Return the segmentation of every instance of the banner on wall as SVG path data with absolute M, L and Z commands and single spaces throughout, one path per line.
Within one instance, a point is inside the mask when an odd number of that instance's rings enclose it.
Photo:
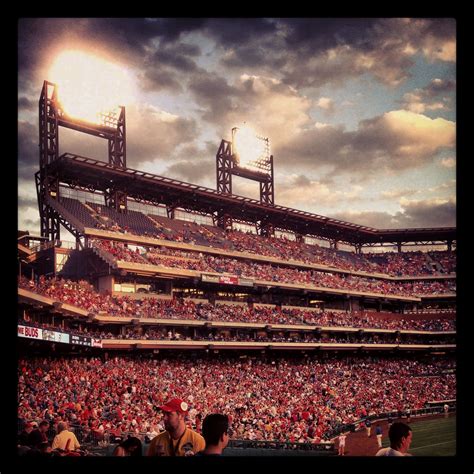
M 42 329 L 39 328 L 26 326 L 18 325 L 18 336 L 21 337 L 29 338 L 33 339 L 42 340 Z
M 39 340 L 50 341 L 50 342 L 69 343 L 70 341 L 70 334 L 55 331 L 22 325 L 18 325 L 18 336 L 21 337 Z

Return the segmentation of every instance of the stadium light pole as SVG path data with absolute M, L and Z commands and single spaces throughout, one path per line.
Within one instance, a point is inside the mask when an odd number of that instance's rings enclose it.
M 262 153 L 255 155 L 254 159 L 247 158 L 247 162 L 244 161 L 244 153 L 239 149 L 238 138 L 239 131 L 243 131 L 238 127 L 231 128 L 231 141 L 222 139 L 216 155 L 216 167 L 217 191 L 223 194 L 232 194 L 232 175 L 259 182 L 260 190 L 260 203 L 265 204 L 274 205 L 274 176 L 273 155 L 270 155 L 270 148 L 269 139 L 253 133 L 252 141 L 247 151 L 254 152 L 257 150 L 252 149 L 252 145 L 258 147 L 258 141 L 262 141 Z M 224 210 L 218 213 L 217 218 L 217 222 L 219 226 L 225 229 L 232 225 L 232 220 Z M 273 235 L 274 231 L 270 222 L 259 221 L 256 224 L 258 231 L 264 235 Z M 247 135 L 251 135 L 252 133 L 247 130 Z

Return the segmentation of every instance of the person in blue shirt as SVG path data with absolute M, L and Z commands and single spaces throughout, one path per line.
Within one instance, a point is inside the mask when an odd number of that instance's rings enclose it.
M 383 433 L 382 429 L 380 425 L 377 425 L 375 431 L 376 436 L 379 449 L 380 448 L 382 448 L 382 441 Z
M 367 434 L 367 437 L 370 437 L 371 435 L 371 426 L 372 424 L 370 420 L 368 418 L 365 422 L 365 426 Z

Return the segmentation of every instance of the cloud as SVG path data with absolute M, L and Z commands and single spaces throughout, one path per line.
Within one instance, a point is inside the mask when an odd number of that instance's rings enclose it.
M 441 163 L 442 167 L 449 168 L 454 168 L 456 165 L 456 158 L 454 157 L 450 157 L 446 158 L 441 159 Z
M 220 64 L 224 70 L 242 68 L 252 74 L 269 75 L 271 71 L 278 71 L 283 82 L 295 86 L 319 87 L 325 84 L 340 84 L 350 78 L 370 72 L 385 84 L 398 84 L 407 78 L 415 53 L 421 53 L 431 61 L 455 61 L 455 46 L 456 22 L 451 19 L 377 19 L 351 18 L 347 19 L 289 18 L 272 19 L 262 18 L 22 18 L 19 22 L 18 62 L 20 87 L 46 79 L 47 68 L 52 57 L 61 50 L 75 48 L 85 49 L 103 57 L 125 63 L 142 71 L 143 85 L 149 90 L 155 87 L 173 87 L 175 91 L 182 79 L 172 74 L 178 71 L 187 74 L 196 70 L 197 66 L 193 59 L 201 54 L 200 48 L 189 41 L 197 32 L 203 39 L 212 41 L 221 58 Z
M 25 96 L 21 96 L 18 100 L 18 110 L 19 112 L 24 111 L 29 111 L 27 112 L 36 111 L 37 104 L 32 100 Z
M 181 72 L 187 73 L 197 70 L 197 65 L 189 56 L 200 56 L 200 48 L 196 45 L 191 45 L 184 43 L 185 44 L 175 45 L 172 47 L 158 48 L 151 58 L 151 63 L 157 63 L 169 66 Z
M 335 105 L 333 100 L 329 98 L 323 97 L 321 97 L 317 102 L 317 106 L 322 109 L 327 113 L 330 114 L 330 113 L 334 113 L 335 109 Z
M 417 194 L 420 190 L 406 189 L 395 189 L 388 191 L 384 191 L 380 194 L 380 198 L 386 199 L 392 201 L 403 197 L 410 196 Z
M 378 229 L 398 228 L 398 222 L 395 217 L 387 212 L 377 211 L 343 211 L 332 214 L 328 213 L 326 216 L 359 225 L 366 226 Z
M 449 94 L 455 91 L 456 84 L 454 80 L 444 80 L 435 78 L 424 88 L 415 89 L 414 91 L 404 94 L 403 99 L 401 102 L 406 110 L 416 113 L 422 113 L 428 110 L 440 110 L 450 108 L 451 97 L 444 97 L 441 99 L 435 100 L 442 94 Z
M 158 91 L 167 90 L 178 93 L 183 91 L 183 87 L 179 80 L 179 74 L 169 69 L 161 67 L 163 68 L 149 68 L 138 75 L 138 80 L 143 91 Z
M 213 178 L 215 179 L 215 160 L 211 159 L 197 159 L 193 160 L 182 160 L 169 166 L 165 172 L 165 176 L 177 179 L 183 179 L 188 182 L 195 184 L 203 183 L 204 181 L 208 181 Z M 211 186 L 215 188 L 215 183 Z
M 27 207 L 33 208 L 37 208 L 38 205 L 37 198 L 35 198 L 24 196 L 18 196 L 18 207 L 21 208 L 29 208 Z
M 441 199 L 421 200 L 410 200 L 406 199 L 401 202 L 403 208 L 403 212 L 408 222 L 412 222 L 414 227 L 427 227 L 456 226 L 456 203 L 454 198 L 446 200 Z
M 203 29 L 208 21 L 204 18 L 161 18 L 155 19 L 135 18 L 25 18 L 19 21 L 18 59 L 19 89 L 29 97 L 34 96 L 35 101 L 43 80 L 48 80 L 48 70 L 53 60 L 60 52 L 70 49 L 86 51 L 110 62 L 123 64 L 137 73 L 138 81 L 137 85 L 146 91 L 168 90 L 174 92 L 182 92 L 182 76 L 198 69 L 193 59 L 201 55 L 200 46 L 180 39 L 185 35 Z
M 152 40 L 158 39 L 165 44 L 178 40 L 183 34 L 200 28 L 206 23 L 206 19 L 164 18 L 153 20 L 145 18 L 24 18 L 19 20 L 19 66 L 24 69 L 28 64 L 34 69 L 40 62 L 40 57 L 34 58 L 35 54 L 28 51 L 34 45 L 43 47 L 57 44 L 66 49 L 74 42 L 80 41 L 87 44 L 95 45 L 94 50 L 100 49 L 112 51 L 121 56 L 126 56 L 131 59 L 142 59 L 153 47 Z M 183 50 L 189 53 L 189 49 Z
M 223 19 L 213 18 L 206 22 L 205 29 L 206 33 L 225 47 L 239 48 L 254 44 L 255 41 L 266 43 L 269 38 L 274 38 L 278 32 L 279 22 L 271 19 L 263 18 L 241 18 Z
M 270 138 L 271 147 L 275 147 L 288 140 L 291 136 L 300 132 L 304 126 L 310 123 L 309 110 L 312 102 L 307 98 L 298 94 L 295 89 L 274 78 L 243 74 L 230 85 L 224 78 L 209 74 L 201 73 L 190 82 L 190 89 L 197 103 L 203 107 L 202 118 L 217 126 L 218 133 L 229 135 L 232 127 L 240 125 L 245 122 L 262 135 Z
M 201 112 L 203 119 L 211 123 L 217 124 L 222 122 L 231 111 L 238 106 L 234 101 L 237 92 L 230 86 L 225 78 L 200 70 L 198 73 L 193 75 L 189 82 L 188 88 L 193 97 L 196 101 L 198 105 L 202 107 Z
M 428 188 L 427 191 L 434 193 L 439 193 L 440 191 L 444 191 L 448 190 L 454 192 L 456 189 L 456 179 L 452 179 L 440 184 L 440 185 Z
M 280 71 L 282 80 L 286 83 L 298 87 L 320 87 L 326 84 L 339 85 L 349 79 L 368 73 L 373 74 L 380 82 L 390 85 L 398 85 L 409 77 L 417 52 L 423 55 L 430 61 L 455 61 L 456 31 L 456 24 L 454 19 L 366 19 L 360 18 L 338 19 L 293 18 L 273 20 L 274 31 L 262 31 L 258 37 L 236 37 L 226 50 L 221 62 L 224 67 L 233 68 L 245 67 L 257 74 L 268 74 L 271 69 Z M 220 30 L 216 32 L 207 31 L 220 42 Z
M 403 166 L 405 162 L 424 161 L 441 149 L 455 146 L 455 123 L 441 118 L 432 119 L 426 116 L 402 110 L 387 112 L 382 116 L 360 122 L 357 145 L 383 153 L 387 151 L 393 160 Z
M 127 108 L 127 116 L 127 159 L 130 166 L 137 167 L 141 162 L 148 161 L 152 161 L 156 159 L 165 160 L 169 160 L 177 147 L 193 142 L 197 138 L 198 134 L 197 124 L 195 120 L 173 115 L 150 105 L 136 105 Z
M 194 73 L 200 69 L 192 58 L 201 55 L 201 49 L 196 45 L 186 43 L 174 44 L 166 44 L 160 45 L 155 51 L 146 58 L 138 76 L 140 87 L 146 91 L 159 91 L 165 89 L 175 92 L 183 92 L 183 75 L 188 75 Z
M 19 226 L 20 229 L 25 230 L 29 230 L 29 231 L 34 233 L 35 234 L 40 232 L 40 219 L 32 219 L 26 218 L 28 219 L 23 220 L 22 225 Z
M 362 200 L 362 195 L 363 187 L 358 185 L 347 186 L 343 189 L 338 189 L 331 181 L 319 180 L 312 180 L 305 175 L 293 175 L 280 182 L 276 181 L 276 200 L 280 205 L 300 209 L 309 210 L 320 207 L 331 207 L 339 205 L 342 206 Z
M 425 116 L 402 110 L 397 110 L 360 122 L 357 131 L 347 131 L 341 126 L 316 127 L 304 130 L 294 136 L 287 142 L 275 149 L 275 155 L 279 166 L 294 168 L 296 166 L 318 168 L 327 165 L 331 166 L 334 172 L 350 172 L 365 176 L 367 171 L 400 170 L 415 168 L 427 163 L 434 159 L 437 153 L 445 149 L 455 147 L 455 123 L 441 118 L 433 119 Z
M 386 212 L 374 211 L 349 211 L 339 212 L 329 216 L 338 219 L 379 229 L 447 227 L 456 227 L 456 205 L 454 197 L 453 199 L 443 200 L 436 199 L 428 200 L 410 200 L 406 199 L 402 200 L 402 210 L 394 214 Z
M 18 136 L 17 140 L 18 146 L 18 177 L 21 179 L 33 181 L 34 179 L 34 174 L 39 168 L 39 157 L 38 134 L 38 126 L 25 121 L 18 120 Z

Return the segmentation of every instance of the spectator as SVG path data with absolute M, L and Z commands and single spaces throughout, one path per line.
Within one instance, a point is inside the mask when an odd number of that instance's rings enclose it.
M 409 456 L 411 455 L 407 452 L 410 446 L 412 439 L 412 431 L 410 427 L 406 424 L 402 422 L 396 422 L 392 424 L 389 430 L 390 447 L 380 449 L 376 454 L 376 456 Z
M 29 446 L 30 436 L 34 428 L 34 426 L 32 422 L 27 422 L 24 426 L 24 428 L 20 434 L 19 437 L 18 441 L 18 445 L 23 446 Z
M 158 408 L 164 412 L 164 419 L 165 431 L 154 438 L 150 444 L 147 455 L 150 456 L 190 456 L 194 455 L 205 448 L 205 442 L 203 437 L 196 432 L 186 427 L 185 421 L 185 417 L 188 412 L 188 404 L 181 399 L 176 398 L 169 401 L 164 405 Z
M 338 446 L 338 455 L 343 456 L 344 456 L 345 452 L 345 444 L 347 435 L 343 432 L 341 432 L 338 438 L 339 445 Z
M 375 431 L 376 436 L 379 449 L 380 448 L 382 448 L 382 441 L 383 433 L 382 429 L 380 425 L 377 425 Z
M 217 456 L 222 455 L 222 452 L 228 444 L 230 436 L 229 419 L 227 415 L 226 415 L 216 413 L 206 416 L 203 422 L 202 429 L 203 436 L 207 447 L 202 451 L 197 454 L 201 455 L 212 455 Z
M 41 443 L 48 442 L 47 432 L 49 428 L 49 424 L 46 420 L 40 421 L 39 427 L 35 429 L 29 434 L 28 441 L 29 446 L 33 448 L 38 448 Z
M 120 444 L 116 446 L 113 452 L 113 456 L 123 457 L 125 456 L 142 457 L 142 444 L 139 438 L 133 436 L 129 436 L 126 440 L 121 442 Z
M 388 429 L 389 428 L 392 426 L 393 422 L 393 418 L 391 414 L 388 417 L 387 421 L 388 425 Z
M 371 427 L 372 423 L 371 422 L 369 419 L 366 419 L 365 423 L 365 427 L 367 435 L 367 437 L 370 437 L 371 435 Z
M 63 421 L 58 423 L 58 427 L 57 428 L 58 434 L 54 437 L 52 445 L 52 449 L 60 449 L 66 451 L 75 451 L 79 449 L 80 445 L 74 433 L 68 430 L 68 423 Z

